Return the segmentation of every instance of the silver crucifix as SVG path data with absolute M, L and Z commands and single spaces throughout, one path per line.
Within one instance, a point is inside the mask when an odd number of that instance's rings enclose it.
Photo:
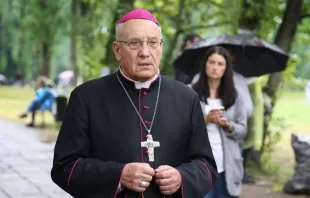
M 147 148 L 148 152 L 149 161 L 154 162 L 154 148 L 159 147 L 160 147 L 160 142 L 156 141 L 153 141 L 152 135 L 148 134 L 150 135 L 147 135 L 147 140 L 143 142 L 141 142 L 141 147 Z

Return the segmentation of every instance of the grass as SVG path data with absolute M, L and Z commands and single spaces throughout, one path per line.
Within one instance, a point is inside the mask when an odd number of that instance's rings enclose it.
M 294 172 L 295 158 L 294 152 L 291 145 L 291 134 L 310 134 L 310 120 L 309 122 L 310 114 L 310 104 L 307 104 L 305 94 L 304 92 L 283 92 L 280 96 L 279 100 L 275 107 L 274 117 L 284 117 L 286 122 L 289 126 L 283 133 L 281 140 L 275 147 L 275 150 L 272 155 L 272 162 L 278 166 L 282 175 L 280 179 L 279 177 L 280 182 L 287 179 Z
M 263 164 L 265 170 L 267 170 L 268 174 L 263 174 L 256 169 L 253 164 L 250 167 L 250 171 L 254 173 L 258 178 L 264 181 L 272 181 L 274 185 L 273 186 L 273 191 L 281 191 L 283 186 L 283 185 L 294 172 L 295 161 L 295 157 L 294 152 L 291 145 L 291 134 L 310 134 L 310 104 L 306 104 L 305 94 L 304 92 L 284 91 L 279 95 L 278 101 L 275 107 L 273 117 L 280 117 L 284 118 L 285 124 L 289 126 L 282 132 L 281 140 L 276 144 L 273 152 L 269 154 L 269 159 L 272 160 L 268 163 Z

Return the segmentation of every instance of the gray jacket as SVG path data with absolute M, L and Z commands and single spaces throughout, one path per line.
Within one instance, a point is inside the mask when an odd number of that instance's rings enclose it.
M 226 182 L 228 191 L 231 196 L 236 196 L 240 195 L 241 191 L 243 174 L 244 174 L 243 165 L 243 158 L 241 152 L 240 142 L 245 138 L 247 130 L 247 120 L 246 109 L 244 105 L 243 99 L 241 98 L 239 94 L 234 105 L 231 106 L 228 110 L 224 112 L 224 116 L 228 119 L 233 126 L 233 131 L 234 132 L 230 133 L 221 127 L 220 126 L 220 131 L 223 145 L 224 149 L 224 162 Z

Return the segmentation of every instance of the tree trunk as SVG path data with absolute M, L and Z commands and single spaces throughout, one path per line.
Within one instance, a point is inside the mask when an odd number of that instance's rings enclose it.
M 43 73 L 43 69 L 42 64 L 43 63 L 42 58 L 43 56 L 42 55 L 41 44 L 37 44 L 36 47 L 35 60 L 36 66 L 35 73 L 34 77 L 36 78 L 37 76 L 42 74 Z
M 20 38 L 19 43 L 18 60 L 18 69 L 21 75 L 22 79 L 22 84 L 24 84 L 25 69 L 26 67 L 24 59 L 25 58 L 23 53 L 24 49 L 24 41 L 25 35 L 24 37 L 25 31 L 24 26 L 21 22 L 20 25 Z M 25 16 L 25 6 L 21 6 L 20 9 L 20 19 L 23 19 Z M 23 5 L 26 2 L 22 1 Z
M 162 73 L 165 75 L 171 73 L 172 73 L 173 68 L 172 67 L 170 64 L 171 58 L 176 47 L 178 40 L 179 36 L 181 35 L 181 31 L 183 23 L 184 9 L 186 9 L 185 4 L 185 0 L 179 0 L 178 14 L 177 15 L 175 19 L 176 23 L 176 31 L 174 36 L 167 53 L 165 56 L 162 68 Z
M 301 18 L 303 0 L 288 0 L 287 5 L 281 25 L 278 31 L 275 39 L 275 43 L 282 49 L 287 52 L 289 52 L 295 36 L 297 29 L 298 24 Z M 268 127 L 272 116 L 273 108 L 277 100 L 276 96 L 276 92 L 282 80 L 281 73 L 277 72 L 269 76 L 268 81 L 266 85 L 263 90 L 272 100 L 271 107 L 271 111 L 266 111 L 265 113 L 264 130 L 263 143 L 265 143 L 267 135 L 268 131 Z M 263 152 L 265 144 L 263 144 L 261 150 Z
M 43 48 L 42 50 L 43 54 L 42 52 L 43 58 L 43 66 L 42 75 L 47 76 L 45 77 L 49 77 L 50 67 L 50 55 L 49 50 L 50 52 L 50 48 L 49 43 L 48 45 L 45 41 L 42 46 Z
M 2 30 L 3 32 L 2 21 L 2 15 L 0 12 L 0 44 L 1 47 L 2 46 L 1 48 L 0 46 L 0 49 L 0 63 L 4 62 L 2 60 L 3 56 L 2 58 L 3 51 L 3 44 L 2 43 L 3 35 L 2 37 L 3 33 Z M 3 67 L 4 66 L 0 65 L 0 72 L 2 72 Z
M 302 8 L 303 0 L 288 0 L 286 10 L 284 14 L 283 20 L 275 38 L 275 44 L 276 44 L 282 49 L 287 52 L 289 52 L 296 33 L 298 24 L 300 20 L 302 12 Z M 277 89 L 282 80 L 281 73 L 270 74 L 267 85 L 264 88 L 264 92 L 268 94 L 271 98 L 274 98 L 272 104 L 273 105 L 275 104 L 275 100 L 276 100 L 274 97 Z
M 49 77 L 50 67 L 50 55 L 49 50 L 50 52 L 50 46 L 48 42 L 47 41 L 43 41 L 42 46 L 42 52 L 43 62 L 43 66 L 41 74 L 47 77 Z M 43 0 L 40 1 L 42 10 L 46 10 L 47 8 L 47 1 Z
M 78 72 L 77 59 L 77 52 L 76 48 L 77 36 L 76 24 L 77 20 L 76 21 L 77 13 L 77 0 L 72 0 L 71 11 L 72 16 L 71 27 L 72 27 L 71 32 L 71 41 L 70 45 L 71 49 L 71 66 L 74 73 L 74 78 L 73 76 L 72 82 L 73 86 L 76 86 L 77 82 L 77 78 L 79 74 Z
M 15 77 L 17 65 L 15 59 L 14 61 L 13 53 L 13 49 L 12 45 L 13 41 L 12 37 L 13 37 L 11 33 L 13 24 L 6 24 L 6 25 L 3 29 L 3 35 L 5 35 L 6 40 L 0 48 L 3 48 L 3 53 L 6 55 L 4 56 L 6 59 L 6 65 L 5 72 L 4 72 L 7 76 L 7 78 L 11 80 L 11 79 L 15 80 Z M 8 16 L 6 17 L 10 18 L 12 17 L 13 13 L 12 1 L 9 1 L 8 6 Z
M 114 18 L 109 31 L 110 32 L 109 37 L 107 44 L 106 49 L 105 61 L 104 62 L 107 67 L 116 67 L 118 64 L 117 60 L 115 58 L 113 51 L 112 45 L 115 39 L 115 30 L 114 30 L 116 22 L 121 18 L 124 14 L 133 9 L 134 5 L 134 0 L 119 0 L 116 11 L 114 13 Z

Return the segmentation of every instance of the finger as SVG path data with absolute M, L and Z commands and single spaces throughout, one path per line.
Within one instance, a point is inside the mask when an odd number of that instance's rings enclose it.
M 212 122 L 218 125 L 220 125 L 218 118 L 219 117 L 214 117 L 214 122 Z
M 220 114 L 221 112 L 222 111 L 218 109 L 214 109 L 210 111 L 212 114 Z
M 217 117 L 217 123 L 220 125 L 224 124 L 220 117 Z
M 142 187 L 136 187 L 136 186 L 130 189 L 136 192 L 143 192 L 147 189 Z
M 156 179 L 155 182 L 160 186 L 168 186 L 172 183 L 172 179 L 170 178 L 166 178 L 168 179 Z
M 159 188 L 161 192 L 164 191 L 172 191 L 174 188 L 174 186 L 170 184 L 170 185 L 163 186 L 159 186 Z
M 142 181 L 138 182 L 139 181 L 133 182 L 134 181 L 126 182 L 128 181 L 121 183 L 127 188 L 134 191 L 139 192 L 143 192 L 147 189 L 144 187 L 140 187 L 140 182 Z
M 143 180 L 139 180 L 135 182 L 134 181 L 134 186 L 138 188 L 145 188 L 149 187 L 150 184 L 151 183 Z
M 155 174 L 155 170 L 152 168 L 147 164 L 147 165 L 142 166 L 141 168 L 141 172 L 144 174 L 151 175 L 149 176 L 154 176 Z
M 165 195 L 169 196 L 173 194 L 174 192 L 170 190 L 166 191 L 161 191 L 162 194 Z
M 223 117 L 220 119 L 224 122 L 228 122 L 228 119 L 224 117 Z
M 212 115 L 210 118 L 213 120 L 215 120 L 217 117 L 217 115 Z
M 155 174 L 155 178 L 158 179 L 167 179 L 172 177 L 173 173 L 173 170 L 175 170 L 171 168 L 171 169 L 166 170 Z
M 155 175 L 156 180 L 157 179 L 165 179 L 169 178 L 168 173 L 165 171 L 157 173 Z
M 155 171 L 157 173 L 167 170 L 171 169 L 173 167 L 171 167 L 167 165 L 163 165 L 159 166 L 156 170 L 155 168 Z
M 151 182 L 153 178 L 152 176 L 145 174 L 143 174 L 141 178 L 142 181 Z

